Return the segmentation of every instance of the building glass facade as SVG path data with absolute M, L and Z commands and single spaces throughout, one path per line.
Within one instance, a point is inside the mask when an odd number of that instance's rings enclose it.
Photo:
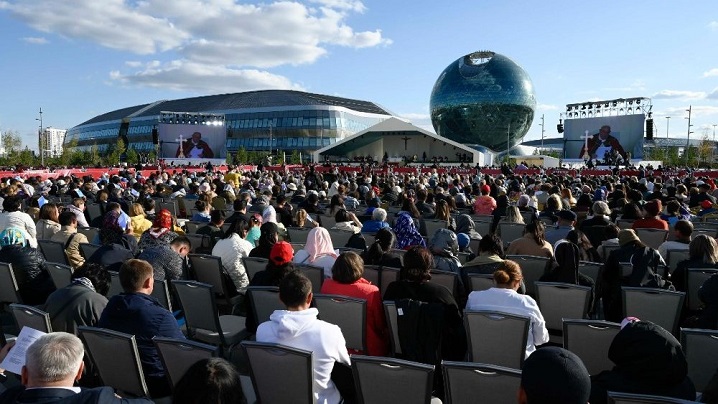
M 141 153 L 148 153 L 154 149 L 152 130 L 158 126 L 160 111 L 224 114 L 227 133 L 226 145 L 228 152 L 233 153 L 242 148 L 248 151 L 271 150 L 275 152 L 299 150 L 307 154 L 372 126 L 391 117 L 390 113 L 369 102 L 291 91 L 274 90 L 267 91 L 232 94 L 162 102 L 134 107 L 103 114 L 68 130 L 65 142 L 66 147 L 76 147 L 81 150 L 89 150 L 96 145 L 100 153 L 107 152 L 111 144 L 115 144 L 123 131 L 130 146 Z

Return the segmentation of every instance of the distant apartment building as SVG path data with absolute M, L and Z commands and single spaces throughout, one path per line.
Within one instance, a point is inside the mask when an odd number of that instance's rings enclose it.
M 67 130 L 50 127 L 46 127 L 44 130 L 40 139 L 40 148 L 46 152 L 44 152 L 46 157 L 58 157 L 62 155 L 63 148 L 63 144 Z

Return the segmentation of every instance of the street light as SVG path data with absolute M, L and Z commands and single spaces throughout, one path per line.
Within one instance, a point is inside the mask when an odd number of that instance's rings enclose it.
M 685 110 L 688 112 L 688 117 L 684 118 L 688 120 L 687 130 L 687 134 L 686 153 L 686 165 L 688 165 L 688 155 L 690 135 L 693 132 L 690 130 L 692 125 L 691 122 L 692 105 L 689 105 L 689 109 Z
M 669 130 L 670 116 L 666 116 L 667 123 L 666 130 L 666 139 L 667 139 L 665 151 L 665 157 L 666 161 L 668 159 L 669 137 Z M 664 164 L 665 166 L 665 161 Z
M 40 106 L 39 113 L 39 118 L 36 118 L 36 121 L 40 121 L 39 122 L 38 147 L 38 150 L 41 156 L 41 164 L 44 168 L 44 149 L 45 149 L 43 140 L 44 136 L 43 131 L 43 125 L 42 116 L 43 112 Z

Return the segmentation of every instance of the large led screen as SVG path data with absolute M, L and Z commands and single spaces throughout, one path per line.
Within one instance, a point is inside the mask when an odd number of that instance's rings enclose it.
M 645 114 L 636 114 L 634 115 L 612 116 L 597 117 L 566 120 L 564 124 L 564 159 L 583 159 L 582 152 L 586 144 L 585 135 L 587 130 L 589 138 L 588 143 L 592 157 L 596 157 L 600 160 L 603 159 L 604 150 L 613 145 L 619 144 L 625 152 L 630 153 L 631 159 L 643 159 L 644 128 Z M 616 139 L 597 143 L 600 129 L 607 124 L 610 128 L 610 135 Z
M 170 159 L 180 158 L 197 159 L 226 159 L 226 130 L 224 125 L 200 125 L 178 124 L 159 124 L 159 130 L 160 154 L 161 158 Z

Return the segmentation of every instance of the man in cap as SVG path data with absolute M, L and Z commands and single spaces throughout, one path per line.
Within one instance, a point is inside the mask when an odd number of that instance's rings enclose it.
M 552 404 L 556 403 L 569 404 L 587 404 L 591 391 L 591 381 L 589 373 L 579 357 L 567 350 L 559 347 L 546 347 L 537 350 L 526 359 L 522 368 L 521 381 L 518 393 L 518 404 Z
M 560 240 L 565 239 L 569 232 L 573 230 L 577 219 L 577 215 L 573 211 L 567 210 L 560 210 L 556 215 L 558 218 L 558 224 L 557 228 L 551 230 L 546 232 L 545 239 L 553 246 Z

